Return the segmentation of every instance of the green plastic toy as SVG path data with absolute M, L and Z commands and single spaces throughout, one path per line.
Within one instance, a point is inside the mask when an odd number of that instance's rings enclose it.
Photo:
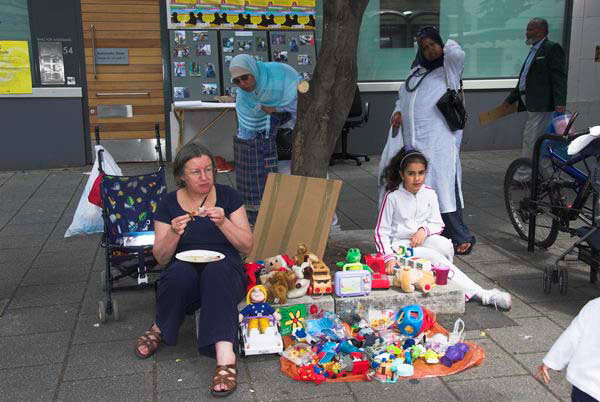
M 360 249 L 356 248 L 351 248 L 347 250 L 346 258 L 346 262 L 337 262 L 335 266 L 341 267 L 343 271 L 350 270 L 367 270 L 372 274 L 373 272 L 371 268 L 366 265 L 361 263 L 362 253 L 361 255 Z

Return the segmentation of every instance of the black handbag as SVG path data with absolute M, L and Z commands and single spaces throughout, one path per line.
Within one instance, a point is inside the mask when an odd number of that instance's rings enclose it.
M 276 136 L 276 141 L 278 160 L 291 160 L 292 156 L 293 136 L 293 130 L 288 128 L 278 128 Z
M 461 87 L 459 91 L 450 88 L 447 74 L 446 76 L 447 90 L 445 94 L 443 94 L 436 104 L 441 113 L 444 117 L 451 131 L 454 131 L 464 129 L 465 125 L 466 125 L 467 115 L 464 104 L 464 93 L 462 90 L 462 79 L 461 82 Z
M 271 114 L 272 119 L 271 124 L 275 126 L 276 132 L 276 142 L 278 158 L 280 160 L 291 160 L 292 155 L 293 135 L 293 130 L 288 128 L 280 128 L 278 127 L 288 122 L 291 118 L 291 113 L 287 112 L 275 112 Z

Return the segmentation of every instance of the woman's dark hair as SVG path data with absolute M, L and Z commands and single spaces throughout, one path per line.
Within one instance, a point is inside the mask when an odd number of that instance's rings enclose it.
M 410 163 L 416 162 L 424 164 L 424 165 L 427 170 L 428 162 L 422 153 L 411 146 L 404 146 L 392 159 L 389 164 L 384 170 L 383 174 L 385 182 L 386 191 L 394 191 L 398 189 L 402 181 L 400 173 L 404 171 Z
M 186 163 L 193 158 L 204 156 L 208 156 L 211 160 L 213 171 L 213 175 L 216 175 L 217 170 L 215 158 L 209 150 L 204 146 L 194 142 L 190 142 L 181 148 L 177 153 L 173 162 L 173 174 L 177 187 L 181 188 L 185 188 L 185 183 L 182 179 Z

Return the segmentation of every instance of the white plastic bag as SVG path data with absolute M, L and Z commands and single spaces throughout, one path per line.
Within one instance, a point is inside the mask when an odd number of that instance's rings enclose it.
M 398 132 L 396 136 L 393 135 L 394 128 L 395 127 L 391 126 L 389 132 L 387 141 L 381 156 L 378 172 L 378 184 L 379 200 L 378 209 L 380 209 L 383 199 L 385 192 L 385 187 L 382 176 L 385 168 L 387 167 L 391 160 L 400 150 L 404 146 L 403 135 L 401 125 L 398 129 Z
M 95 151 L 96 159 L 94 163 L 87 182 L 74 215 L 73 221 L 65 233 L 64 237 L 68 237 L 76 235 L 80 235 L 103 232 L 104 228 L 102 219 L 101 208 L 89 202 L 88 197 L 91 189 L 99 174 L 98 167 L 98 160 L 97 155 L 99 150 L 104 150 L 103 155 L 103 171 L 109 175 L 122 175 L 122 171 L 118 166 L 111 155 L 100 145 L 95 145 Z

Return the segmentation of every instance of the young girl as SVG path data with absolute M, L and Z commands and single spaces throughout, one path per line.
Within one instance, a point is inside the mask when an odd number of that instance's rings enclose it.
M 389 165 L 384 171 L 386 182 L 386 192 L 383 199 L 374 238 L 378 252 L 384 255 L 387 273 L 391 275 L 397 262 L 394 252 L 398 246 L 411 246 L 416 256 L 430 260 L 433 265 L 447 265 L 454 271 L 453 281 L 464 290 L 467 301 L 473 298 L 480 300 L 485 305 L 492 305 L 507 310 L 511 308 L 511 295 L 496 289 L 485 290 L 473 281 L 452 263 L 454 252 L 453 244 L 450 240 L 440 235 L 444 227 L 440 212 L 437 195 L 433 189 L 424 185 L 428 163 L 424 155 L 412 147 L 406 145 L 393 157 Z

